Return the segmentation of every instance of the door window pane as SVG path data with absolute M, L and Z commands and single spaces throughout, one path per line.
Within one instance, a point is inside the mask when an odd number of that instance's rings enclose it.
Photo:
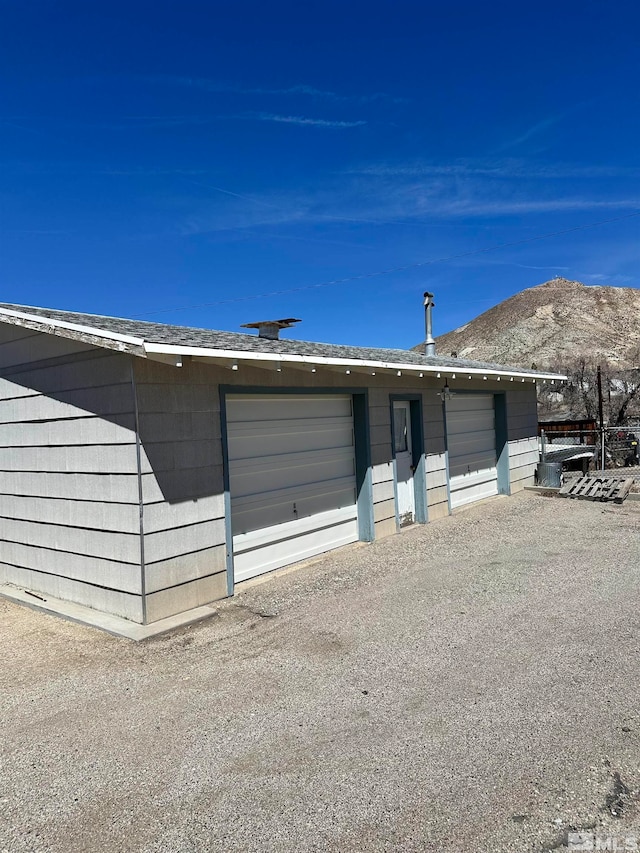
M 408 450 L 407 421 L 407 408 L 403 407 L 394 408 L 394 434 L 395 452 L 404 452 Z

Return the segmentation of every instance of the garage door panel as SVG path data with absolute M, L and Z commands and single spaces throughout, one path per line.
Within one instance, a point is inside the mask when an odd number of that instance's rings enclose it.
M 468 394 L 462 393 L 451 397 L 447 402 L 447 415 L 450 412 L 454 414 L 459 412 L 466 413 L 469 411 L 494 411 L 494 404 L 493 395 L 489 394 Z
M 452 478 L 459 487 L 467 487 L 471 485 L 476 485 L 487 482 L 495 478 L 495 467 L 489 467 L 479 468 L 470 472 L 464 472 L 453 477 Z
M 467 457 L 461 458 L 449 463 L 449 472 L 451 477 L 472 473 L 476 471 L 480 471 L 487 470 L 492 471 L 494 476 L 496 472 L 496 465 L 495 454 L 488 453 L 484 452 L 471 455 Z
M 292 487 L 270 494 L 268 503 L 261 499 L 259 495 L 251 495 L 239 498 L 233 504 L 233 531 L 255 529 L 266 523 L 273 524 L 303 517 L 317 511 L 355 505 L 355 493 L 351 481 L 346 479 L 342 481 L 328 481 L 324 487 L 320 484 L 316 487 L 312 486 Z M 263 517 L 268 517 L 268 522 L 261 521 Z M 240 523 L 241 517 L 245 521 Z
M 492 472 L 486 472 L 488 476 L 485 477 L 480 474 L 473 476 L 466 475 L 458 479 L 452 481 L 451 485 L 452 491 L 452 507 L 454 508 L 468 504 L 485 498 L 494 496 L 498 494 L 497 484 Z
M 447 428 L 450 434 L 456 436 L 463 436 L 470 433 L 490 431 L 494 432 L 495 427 L 493 411 L 487 413 L 485 410 L 479 411 L 470 410 L 467 414 L 460 412 L 451 417 L 447 412 Z
M 478 452 L 495 453 L 495 430 L 490 431 L 474 432 L 464 436 L 455 436 L 453 442 L 450 435 L 450 457 L 456 458 L 462 456 L 467 456 Z
M 259 458 L 275 455 L 283 455 L 283 446 L 287 453 L 304 452 L 354 445 L 352 418 L 331 419 L 331 423 L 316 424 L 300 421 L 280 424 L 275 427 L 271 424 L 258 424 L 247 427 L 243 422 L 242 429 L 235 425 L 230 425 L 230 434 L 228 439 L 229 457 L 236 460 Z
M 322 493 L 302 495 L 295 498 L 296 513 L 293 512 L 293 500 L 274 501 L 266 505 L 241 504 L 235 508 L 232 520 L 232 531 L 234 535 L 260 530 L 267 527 L 274 528 L 278 525 L 301 522 L 318 514 L 335 510 L 350 509 L 354 518 L 356 514 L 353 489 L 346 488 L 341 490 L 326 491 Z
M 352 424 L 351 415 L 347 415 L 336 417 L 327 415 L 323 418 L 307 418 L 283 419 L 279 421 L 261 419 L 257 421 L 237 421 L 231 423 L 233 437 L 248 437 L 258 435 L 281 435 L 311 432 L 328 432 L 342 425 L 349 428 Z
M 235 581 L 241 581 L 256 575 L 255 566 L 259 560 L 262 573 L 309 558 L 325 551 L 351 543 L 357 539 L 357 520 L 348 513 L 342 518 L 336 510 L 322 514 L 307 529 L 298 525 L 297 529 L 283 525 L 239 536 L 234 538 L 234 563 Z
M 228 395 L 227 402 L 232 404 L 232 408 L 227 414 L 227 424 L 255 420 L 256 405 L 259 405 L 261 421 L 313 420 L 317 418 L 350 417 L 352 412 L 352 401 L 350 396 L 287 394 L 275 394 L 271 395 L 255 395 L 253 399 L 243 395 Z
M 228 395 L 227 400 L 227 436 L 235 579 L 241 580 L 356 540 L 358 536 L 357 524 L 355 460 L 351 395 Z
M 351 483 L 355 474 L 353 460 L 346 460 L 340 459 L 314 463 L 313 465 L 289 467 L 272 470 L 259 471 L 254 474 L 247 472 L 239 474 L 233 474 L 230 479 L 231 492 L 237 500 L 248 495 L 258 495 L 271 500 L 273 493 L 285 489 L 306 486 L 313 488 L 315 484 L 347 477 Z
M 287 468 L 293 468 L 325 463 L 333 463 L 341 460 L 352 467 L 354 455 L 352 446 L 323 449 L 295 453 L 277 454 L 270 456 L 263 455 L 256 458 L 235 459 L 234 464 L 234 475 L 241 476 Z

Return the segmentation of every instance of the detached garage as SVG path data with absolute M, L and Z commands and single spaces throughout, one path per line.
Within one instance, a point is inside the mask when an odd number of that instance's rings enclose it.
M 142 625 L 161 625 L 166 618 L 189 613 L 232 594 L 242 581 L 357 541 L 366 542 L 448 515 L 452 510 L 494 494 L 509 495 L 532 481 L 538 458 L 536 383 L 560 376 L 410 351 L 368 348 L 279 339 L 279 331 L 292 321 L 257 323 L 258 334 L 240 334 L 5 304 L 0 305 L 0 594 L 44 599 L 52 611 L 68 602 Z

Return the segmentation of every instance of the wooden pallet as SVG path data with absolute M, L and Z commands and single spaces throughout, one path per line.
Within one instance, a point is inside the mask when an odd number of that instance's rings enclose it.
M 632 478 L 623 479 L 601 476 L 586 475 L 564 485 L 559 492 L 559 496 L 596 501 L 611 501 L 620 504 L 624 501 L 629 493 L 634 481 Z

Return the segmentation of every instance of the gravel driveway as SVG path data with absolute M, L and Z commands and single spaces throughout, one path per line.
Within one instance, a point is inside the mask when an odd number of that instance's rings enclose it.
M 562 849 L 572 828 L 616 837 L 618 845 L 640 831 L 635 804 L 640 785 L 640 502 L 614 506 L 520 493 L 368 546 L 356 546 L 248 590 L 220 607 L 212 620 L 139 645 L 0 601 L 0 780 L 0 851 L 99 851 L 181 851 L 519 851 Z

